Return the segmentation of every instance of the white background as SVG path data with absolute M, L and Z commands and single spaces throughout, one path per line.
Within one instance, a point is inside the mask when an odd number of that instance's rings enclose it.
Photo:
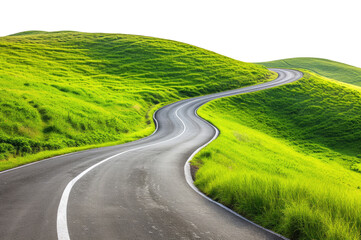
M 121 33 L 145 35 L 181 41 L 211 50 L 242 61 L 253 62 L 272 60 L 293 57 L 319 57 L 338 61 L 361 67 L 361 4 L 359 0 L 311 0 L 296 1 L 288 0 L 257 0 L 239 1 L 221 0 L 217 1 L 189 0 L 176 1 L 168 0 L 131 0 L 127 1 L 103 0 L 96 1 L 88 0 L 1 0 L 0 5 L 0 37 L 27 30 L 43 30 L 48 31 L 71 30 L 89 32 Z

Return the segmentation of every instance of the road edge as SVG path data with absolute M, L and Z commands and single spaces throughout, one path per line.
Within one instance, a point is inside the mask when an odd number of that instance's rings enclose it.
M 193 190 L 204 198 L 213 203 L 217 205 L 230 213 L 247 222 L 263 230 L 284 240 L 289 240 L 289 239 L 269 229 L 263 227 L 255 223 L 239 214 L 231 209 L 220 203 L 212 199 L 199 190 L 194 184 L 194 182 L 191 173 L 191 166 L 190 162 L 197 153 L 213 141 L 218 137 L 220 133 L 219 129 L 212 124 L 206 120 L 200 117 L 197 113 L 198 109 L 202 106 L 199 106 L 194 112 L 196 116 L 214 129 L 215 133 L 212 139 L 207 142 L 194 151 L 190 157 L 187 160 L 184 166 L 184 172 L 186 181 L 188 184 Z

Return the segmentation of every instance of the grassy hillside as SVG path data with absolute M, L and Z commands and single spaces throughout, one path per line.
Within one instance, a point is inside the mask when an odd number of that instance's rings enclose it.
M 306 69 L 323 76 L 337 80 L 343 82 L 356 85 L 361 87 L 361 69 L 350 65 L 325 59 L 315 58 L 289 58 L 291 59 L 286 59 L 260 63 L 268 67 L 291 68 L 299 68 Z
M 75 150 L 70 148 L 115 141 L 120 142 L 128 141 L 145 136 L 153 131 L 152 112 L 161 105 L 180 99 L 262 82 L 272 77 L 266 67 L 240 62 L 226 57 L 188 44 L 167 40 L 141 36 L 114 34 L 96 34 L 73 32 L 49 32 L 31 31 L 0 38 L 0 160 L 0 170 L 58 153 Z M 44 151 L 57 151 L 48 153 L 44 154 Z
M 200 152 L 193 161 L 193 165 L 197 168 L 195 185 L 208 195 L 258 223 L 276 231 L 292 239 L 361 239 L 361 127 L 361 88 L 331 80 L 308 72 L 302 80 L 285 86 L 254 93 L 217 100 L 207 104 L 199 110 L 199 114 L 210 121 L 220 129 L 221 135 L 205 149 Z

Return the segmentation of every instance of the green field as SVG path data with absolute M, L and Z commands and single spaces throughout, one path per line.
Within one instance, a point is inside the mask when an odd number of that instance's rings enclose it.
M 263 226 L 274 230 L 292 239 L 361 239 L 361 127 L 361 88 L 326 78 L 307 71 L 305 77 L 300 81 L 280 87 L 259 92 L 226 98 L 213 101 L 200 108 L 199 115 L 210 121 L 220 129 L 220 136 L 196 156 L 192 163 L 197 169 L 195 185 L 211 197 Z
M 264 67 L 234 60 L 207 50 L 179 42 L 142 36 L 115 34 L 96 34 L 73 32 L 49 32 L 31 31 L 0 38 L 0 170 L 61 153 L 134 140 L 150 134 L 154 129 L 152 118 L 153 112 L 162 105 L 181 99 L 263 82 L 274 76 Z
M 291 68 L 299 68 L 306 69 L 323 76 L 334 79 L 339 81 L 356 85 L 361 87 L 361 69 L 353 66 L 338 62 L 325 59 L 317 58 L 292 58 L 288 59 L 285 59 L 267 62 L 259 63 L 268 67 Z

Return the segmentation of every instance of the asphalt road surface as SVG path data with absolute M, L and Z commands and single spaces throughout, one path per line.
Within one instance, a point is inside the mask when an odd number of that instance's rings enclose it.
M 0 239 L 23 239 L 30 240 L 73 239 L 99 240 L 116 239 L 220 239 L 280 239 L 280 237 L 241 218 L 203 197 L 187 183 L 184 169 L 187 159 L 197 150 L 215 137 L 217 130 L 211 125 L 196 115 L 197 108 L 212 99 L 266 89 L 295 81 L 302 77 L 302 73 L 294 70 L 270 69 L 280 74 L 276 80 L 249 87 L 185 100 L 168 105 L 157 111 L 155 115 L 157 131 L 149 137 L 133 142 L 121 145 L 95 149 L 73 153 L 49 159 L 0 173 Z

